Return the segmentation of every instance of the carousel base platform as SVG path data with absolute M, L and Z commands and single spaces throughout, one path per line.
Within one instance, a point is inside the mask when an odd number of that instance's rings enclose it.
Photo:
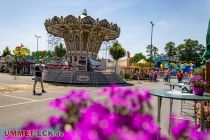
M 58 83 L 69 84 L 86 85 L 91 85 L 95 86 L 100 85 L 120 84 L 126 84 L 128 83 L 116 74 L 115 73 L 101 72 L 92 72 L 76 71 L 72 71 L 54 70 L 44 70 L 44 77 L 43 81 L 46 82 Z

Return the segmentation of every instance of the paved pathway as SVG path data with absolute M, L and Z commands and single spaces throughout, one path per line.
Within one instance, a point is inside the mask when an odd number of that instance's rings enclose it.
M 19 77 L 15 80 L 12 76 L 5 74 L 0 74 L 0 89 L 6 87 L 11 89 L 7 90 L 0 91 L 0 128 L 11 128 L 18 127 L 22 126 L 25 122 L 32 120 L 39 122 L 45 122 L 49 116 L 54 115 L 58 115 L 62 113 L 52 108 L 48 107 L 48 102 L 56 98 L 65 95 L 69 91 L 73 89 L 85 89 L 89 91 L 92 98 L 96 100 L 103 100 L 97 95 L 101 89 L 98 87 L 86 87 L 64 86 L 58 86 L 47 84 L 45 84 L 46 89 L 47 93 L 45 93 L 40 96 L 34 96 L 32 93 L 32 86 L 33 84 L 32 77 L 28 76 Z M 161 131 L 165 134 L 167 134 L 168 129 L 169 99 L 163 99 L 161 114 Z M 153 83 L 146 81 L 141 81 L 140 85 L 136 80 L 131 82 L 135 84 L 130 88 L 142 88 L 155 89 L 153 88 L 160 89 L 167 89 L 170 88 L 161 81 L 157 83 Z M 151 104 L 152 102 L 153 110 L 152 112 L 156 120 L 157 112 L 157 97 L 152 97 Z M 180 115 L 180 101 L 175 101 L 173 111 L 174 114 Z M 41 92 L 40 85 L 37 91 Z M 18 85 L 20 88 L 12 88 Z M 22 85 L 28 88 L 21 88 Z

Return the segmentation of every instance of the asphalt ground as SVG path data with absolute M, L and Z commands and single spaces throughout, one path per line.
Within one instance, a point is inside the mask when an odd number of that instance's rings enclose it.
M 59 97 L 63 96 L 72 90 L 87 90 L 90 95 L 92 99 L 102 101 L 103 103 L 103 98 L 97 94 L 101 91 L 101 87 L 89 87 L 62 85 L 57 85 L 46 83 L 44 83 L 44 87 L 47 92 L 42 94 L 39 82 L 36 90 L 39 95 L 34 96 L 32 92 L 33 83 L 32 76 L 20 76 L 16 77 L 6 74 L 0 74 L 0 140 L 3 134 L 3 130 L 11 128 L 18 128 L 27 122 L 31 120 L 40 123 L 46 122 L 47 118 L 52 115 L 62 115 L 62 113 L 48 106 L 49 101 Z M 161 113 L 161 133 L 168 135 L 169 111 L 169 100 L 163 98 L 162 102 Z M 169 89 L 169 86 L 165 85 L 161 79 L 157 83 L 153 83 L 148 81 L 140 81 L 140 83 L 137 81 L 128 81 L 134 85 L 128 88 L 136 88 L 159 89 Z M 157 114 L 157 97 L 152 97 L 151 101 L 152 107 L 152 113 L 156 122 Z M 180 116 L 181 101 L 177 100 L 174 100 L 173 109 L 173 114 Z M 192 111 L 186 110 L 188 112 L 192 114 Z M 171 82 L 176 82 L 174 78 Z

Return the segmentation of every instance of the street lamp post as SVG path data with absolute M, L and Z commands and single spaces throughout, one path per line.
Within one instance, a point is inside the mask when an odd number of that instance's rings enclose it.
M 36 57 L 37 61 L 36 59 L 37 63 L 39 59 L 38 58 L 38 39 L 42 37 L 40 36 L 35 35 L 35 36 L 37 39 L 37 50 L 36 55 L 37 59 Z
M 104 41 L 103 43 L 105 46 L 105 48 L 99 50 L 104 51 L 105 51 L 105 58 L 106 64 L 105 68 L 107 71 L 108 63 L 108 59 L 109 55 L 108 57 L 108 52 L 111 46 L 109 44 L 111 43 L 108 41 Z M 104 56 L 104 55 L 103 54 L 103 56 Z
M 35 36 L 37 39 L 37 53 L 38 51 L 38 39 L 42 37 L 40 36 L 35 35 Z
M 150 53 L 150 59 L 151 57 L 150 64 L 150 71 L 151 69 L 152 54 L 153 44 L 152 45 L 153 32 L 153 28 L 154 24 L 151 20 L 150 24 L 152 25 L 151 32 L 151 40 Z

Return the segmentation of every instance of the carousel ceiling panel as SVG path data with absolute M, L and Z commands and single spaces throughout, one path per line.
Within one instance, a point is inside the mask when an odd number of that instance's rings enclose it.
M 64 37 L 64 32 L 66 33 L 78 31 L 84 31 L 93 32 L 98 34 L 102 34 L 103 37 L 99 37 L 103 40 L 107 40 L 106 41 L 115 39 L 119 37 L 120 33 L 120 28 L 116 25 L 118 24 L 109 23 L 106 19 L 100 20 L 97 18 L 96 20 L 89 16 L 82 18 L 79 16 L 78 18 L 72 15 L 69 15 L 63 18 L 62 16 L 60 17 L 55 16 L 51 19 L 47 19 L 44 24 L 45 24 L 45 27 L 48 33 L 55 35 L 55 36 Z

